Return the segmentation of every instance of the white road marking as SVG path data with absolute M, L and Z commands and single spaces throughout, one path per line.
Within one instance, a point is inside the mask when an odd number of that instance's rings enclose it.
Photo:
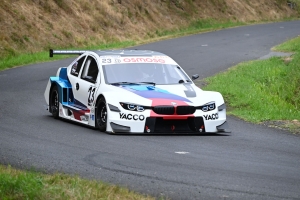
M 209 45 L 205 44 L 204 45 L 200 45 L 204 47 L 208 46 Z
M 174 152 L 177 154 L 188 154 L 190 152 L 186 152 L 182 151 L 184 152 Z

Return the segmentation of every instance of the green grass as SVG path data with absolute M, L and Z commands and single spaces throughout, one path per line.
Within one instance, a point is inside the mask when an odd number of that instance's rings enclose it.
M 267 60 L 259 60 L 242 63 L 237 65 L 222 73 L 216 75 L 216 76 L 205 79 L 205 81 L 208 85 L 202 88 L 205 90 L 210 90 L 219 91 L 223 96 L 229 107 L 228 113 L 234 115 L 251 122 L 261 122 L 269 120 L 300 120 L 300 36 L 275 48 L 276 50 L 294 52 L 294 54 L 290 59 L 284 58 L 273 57 Z
M 67 200 L 70 199 L 94 199 L 113 200 L 117 199 L 132 200 L 149 200 L 154 198 L 135 193 L 127 189 L 117 186 L 104 183 L 97 181 L 93 181 L 82 179 L 77 176 L 70 176 L 62 174 L 47 175 L 37 172 L 16 170 L 9 166 L 8 167 L 0 165 L 0 200 L 7 200 L 30 199 L 40 200 L 47 199 Z

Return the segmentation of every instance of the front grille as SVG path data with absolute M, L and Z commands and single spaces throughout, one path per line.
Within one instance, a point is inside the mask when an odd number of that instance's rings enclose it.
M 171 119 L 173 120 L 168 119 L 164 119 L 160 117 L 147 117 L 145 125 L 145 129 L 144 132 L 147 133 L 194 133 L 205 132 L 204 122 L 202 117 L 189 117 L 186 119 Z
M 174 106 L 155 106 L 154 108 L 153 106 L 153 111 L 157 114 L 172 115 L 173 115 L 175 110 Z
M 176 113 L 179 115 L 184 115 L 193 114 L 195 111 L 196 110 L 194 106 L 177 106 Z

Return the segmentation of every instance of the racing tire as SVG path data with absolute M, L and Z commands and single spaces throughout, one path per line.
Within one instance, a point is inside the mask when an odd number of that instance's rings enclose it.
M 101 132 L 105 132 L 106 131 L 107 123 L 107 111 L 106 102 L 104 98 L 105 97 L 101 97 L 97 103 L 96 108 L 96 122 L 97 126 Z
M 58 89 L 56 85 L 55 84 L 51 90 L 50 94 L 49 109 L 55 119 L 58 119 L 59 117 L 59 94 Z

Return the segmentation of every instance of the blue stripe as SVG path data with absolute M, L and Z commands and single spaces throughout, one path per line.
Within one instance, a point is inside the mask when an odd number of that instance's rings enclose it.
M 188 99 L 183 97 L 169 92 L 170 91 L 164 90 L 154 86 L 138 85 L 129 85 L 131 86 L 125 85 L 121 85 L 123 86 L 118 86 L 120 87 L 136 94 L 142 97 L 150 99 L 156 98 L 161 99 L 180 100 L 178 101 L 192 102 Z
M 67 73 L 67 68 L 63 67 L 65 68 L 61 68 L 60 72 L 59 77 L 63 79 L 68 80 Z

